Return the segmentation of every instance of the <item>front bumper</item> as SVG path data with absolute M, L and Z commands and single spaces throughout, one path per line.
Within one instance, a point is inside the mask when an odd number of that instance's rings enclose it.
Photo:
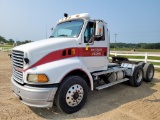
M 33 87 L 25 85 L 21 85 L 16 82 L 11 78 L 11 82 L 13 91 L 17 97 L 21 100 L 21 102 L 29 106 L 35 107 L 48 108 L 53 106 L 54 97 L 56 93 L 57 89 L 57 87 Z

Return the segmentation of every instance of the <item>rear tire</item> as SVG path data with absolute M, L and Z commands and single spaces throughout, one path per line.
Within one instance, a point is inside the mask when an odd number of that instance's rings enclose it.
M 134 70 L 133 75 L 129 78 L 129 82 L 131 86 L 137 87 L 140 86 L 143 80 L 143 70 L 141 66 L 137 66 Z
M 151 82 L 153 78 L 154 74 L 154 68 L 153 64 L 147 63 L 146 63 L 143 68 L 144 74 L 144 81 L 149 82 Z
M 56 94 L 55 102 L 58 108 L 62 111 L 68 114 L 70 114 L 76 112 L 82 108 L 85 103 L 87 99 L 88 91 L 88 87 L 86 81 L 82 78 L 78 76 L 69 76 L 68 78 L 67 76 L 61 84 Z

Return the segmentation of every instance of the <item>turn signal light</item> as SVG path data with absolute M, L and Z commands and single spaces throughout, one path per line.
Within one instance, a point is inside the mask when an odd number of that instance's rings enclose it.
M 46 75 L 44 74 L 29 74 L 27 78 L 28 81 L 31 82 L 42 82 L 40 83 L 48 82 L 49 81 Z
M 38 80 L 37 78 L 38 82 L 48 82 L 48 79 L 46 75 L 42 74 L 38 74 L 38 78 L 37 76 Z

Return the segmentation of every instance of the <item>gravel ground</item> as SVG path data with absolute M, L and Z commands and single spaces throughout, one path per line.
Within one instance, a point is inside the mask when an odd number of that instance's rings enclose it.
M 58 120 L 65 120 L 63 119 L 72 120 L 109 120 L 160 120 L 160 73 L 156 72 L 153 80 L 151 83 L 147 83 L 143 82 L 141 86 L 137 88 L 133 87 L 123 84 L 119 84 L 115 86 L 99 91 L 94 91 L 89 93 L 88 99 L 84 107 L 79 111 L 73 114 L 65 114 L 61 112 L 55 107 L 51 109 L 31 108 L 21 103 L 15 96 L 12 91 L 10 82 L 11 72 L 11 62 L 7 52 L 0 52 L 0 120 L 32 120 L 30 119 L 39 120 L 49 119 Z

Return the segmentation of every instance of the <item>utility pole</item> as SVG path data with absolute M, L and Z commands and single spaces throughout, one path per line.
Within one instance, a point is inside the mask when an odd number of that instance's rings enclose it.
M 114 50 L 116 50 L 116 38 L 117 34 L 113 34 L 115 35 L 115 46 Z

